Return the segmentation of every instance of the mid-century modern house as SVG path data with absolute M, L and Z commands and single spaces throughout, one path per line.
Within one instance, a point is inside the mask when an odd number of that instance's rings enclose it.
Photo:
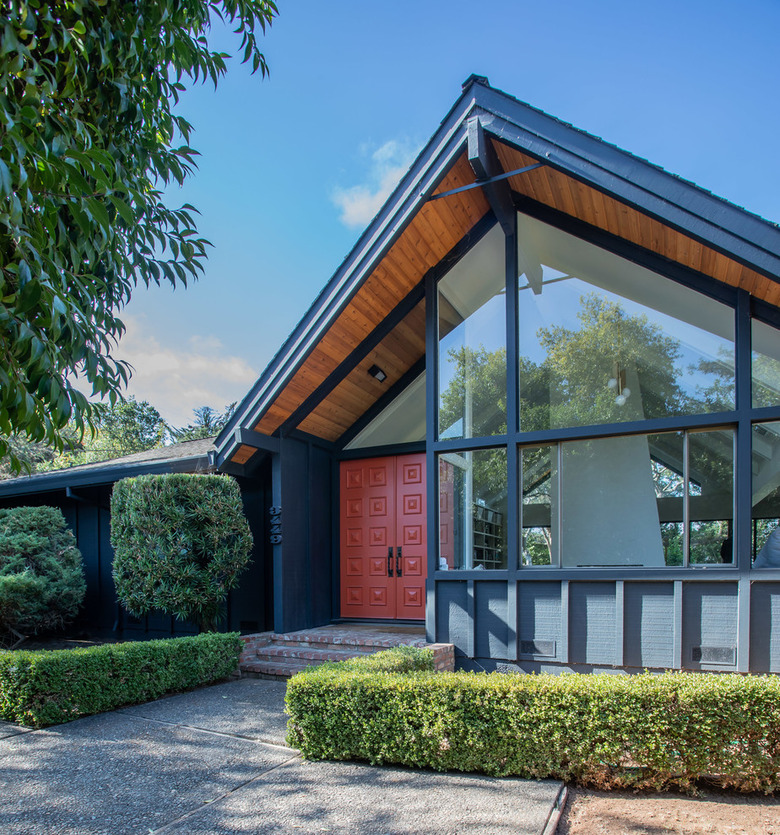
M 491 87 L 484 77 L 472 76 L 431 140 L 217 438 L 214 464 L 219 470 L 263 482 L 272 498 L 269 510 L 274 629 L 281 633 L 342 619 L 425 623 L 429 640 L 455 643 L 462 667 L 477 669 L 688 669 L 780 672 L 780 392 L 780 228 L 696 186 Z
M 664 669 L 780 671 L 780 228 L 694 185 L 491 87 L 484 77 L 471 76 L 437 131 L 215 441 L 210 467 L 239 477 L 255 534 L 255 566 L 241 583 L 242 627 L 286 633 L 343 620 L 425 625 L 428 640 L 455 644 L 460 666 L 470 669 L 547 670 Z

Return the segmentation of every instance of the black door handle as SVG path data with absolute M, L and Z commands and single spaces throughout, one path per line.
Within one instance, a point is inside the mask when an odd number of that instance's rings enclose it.
M 388 559 L 387 566 L 388 576 L 391 577 L 393 576 L 392 553 L 393 549 L 390 546 L 388 549 L 387 561 Z
M 396 563 L 396 573 L 398 577 L 402 577 L 402 551 L 401 546 L 397 546 Z

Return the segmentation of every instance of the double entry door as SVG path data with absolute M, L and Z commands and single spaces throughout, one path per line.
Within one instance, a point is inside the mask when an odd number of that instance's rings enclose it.
M 341 617 L 378 619 L 425 619 L 426 540 L 425 454 L 413 454 L 341 462 L 340 472 L 340 541 Z

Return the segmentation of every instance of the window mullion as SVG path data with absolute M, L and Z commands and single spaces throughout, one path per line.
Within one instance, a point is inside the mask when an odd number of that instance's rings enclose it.
M 689 507 L 690 493 L 689 460 L 689 434 L 686 430 L 683 434 L 683 567 L 689 567 L 690 561 L 690 511 Z

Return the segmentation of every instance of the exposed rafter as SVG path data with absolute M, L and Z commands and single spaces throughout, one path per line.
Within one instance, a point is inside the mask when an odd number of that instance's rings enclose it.
M 280 448 L 280 443 L 278 437 L 267 436 L 250 429 L 239 427 L 234 432 L 235 441 L 238 446 L 243 445 L 271 453 L 278 453 Z

